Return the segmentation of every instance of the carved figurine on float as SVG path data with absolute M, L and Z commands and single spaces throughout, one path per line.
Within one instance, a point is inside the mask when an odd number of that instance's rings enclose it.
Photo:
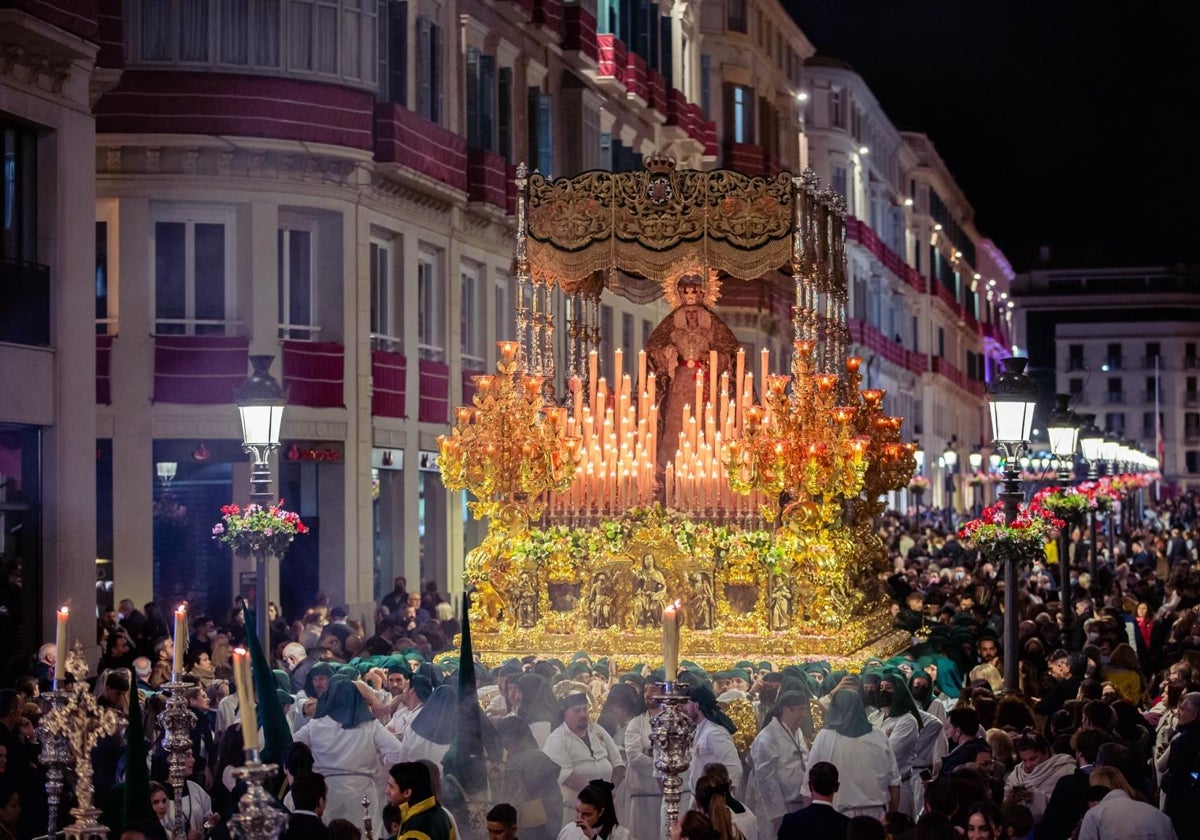
M 661 626 L 662 612 L 667 602 L 666 582 L 663 574 L 656 567 L 652 554 L 644 554 L 640 568 L 634 568 L 632 573 L 634 593 L 632 607 L 633 624 L 636 628 Z
M 588 603 L 591 627 L 595 629 L 604 629 L 610 627 L 613 623 L 613 600 L 611 592 L 611 585 L 607 573 L 598 570 L 594 575 L 589 594 Z
M 770 607 L 770 630 L 780 631 L 789 629 L 792 595 L 787 577 L 782 572 L 776 572 L 771 579 L 769 595 Z
M 714 587 L 710 575 L 704 572 L 695 572 L 689 577 L 693 588 L 689 594 L 689 610 L 691 617 L 693 630 L 713 630 L 716 603 Z
M 659 398 L 658 467 L 661 471 L 667 462 L 674 459 L 680 434 L 684 429 L 684 406 L 695 402 L 697 375 L 704 381 L 704 400 L 715 403 L 716 394 L 711 393 L 711 382 L 730 370 L 740 345 L 734 333 L 712 310 L 719 296 L 720 284 L 715 271 L 707 268 L 698 260 L 689 258 L 673 266 L 663 281 L 663 297 L 674 310 L 652 332 L 644 346 L 649 368 L 655 373 Z M 691 417 L 703 411 L 703 406 L 691 406 Z M 715 376 L 711 370 L 714 350 L 716 354 Z
M 519 575 L 513 596 L 516 617 L 518 626 L 528 628 L 535 626 L 538 621 L 538 590 L 536 578 L 532 572 L 525 570 Z

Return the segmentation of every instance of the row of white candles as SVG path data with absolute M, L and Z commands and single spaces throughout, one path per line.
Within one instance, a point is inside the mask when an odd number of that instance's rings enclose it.
M 566 434 L 580 438 L 579 463 L 574 481 L 564 493 L 550 494 L 550 516 L 613 512 L 653 503 L 656 491 L 658 406 L 656 373 L 648 372 L 646 351 L 638 352 L 636 390 L 632 377 L 624 371 L 624 352 L 619 348 L 614 351 L 615 388 L 611 393 L 607 379 L 598 375 L 598 351 L 589 351 L 587 385 L 577 376 L 569 380 L 573 411 L 567 422 Z M 734 515 L 757 512 L 760 498 L 734 493 L 728 485 L 724 463 L 724 444 L 741 438 L 745 409 L 754 404 L 754 374 L 746 372 L 746 351 L 738 349 L 732 379 L 728 370 L 718 375 L 718 352 L 710 351 L 707 371 L 697 367 L 694 400 L 684 407 L 683 426 L 664 475 L 665 505 L 686 512 L 701 513 L 721 510 Z M 769 373 L 769 350 L 761 352 L 760 382 Z M 687 368 L 680 366 L 675 375 L 685 377 Z
M 258 749 L 258 728 L 249 652 L 242 648 L 236 648 L 232 655 L 232 668 L 238 696 L 243 733 L 244 750 L 249 751 Z M 64 605 L 57 612 L 55 648 L 54 681 L 55 691 L 65 687 L 65 670 L 67 655 L 70 609 Z M 186 605 L 180 605 L 175 612 L 172 672 L 172 682 L 177 682 L 182 674 L 184 666 L 184 654 L 188 638 Z

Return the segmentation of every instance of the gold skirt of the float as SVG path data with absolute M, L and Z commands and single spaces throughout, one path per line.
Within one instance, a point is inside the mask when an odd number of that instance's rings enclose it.
M 676 604 L 681 623 L 680 656 L 706 666 L 725 666 L 740 660 L 768 661 L 775 665 L 818 659 L 855 664 L 870 656 L 891 656 L 910 643 L 907 633 L 896 632 L 881 578 L 887 567 L 887 552 L 870 528 L 836 527 L 805 531 L 746 528 L 700 521 L 657 507 L 628 511 L 623 517 L 586 526 L 493 530 L 467 558 L 466 578 L 473 590 L 471 621 L 474 648 L 488 664 L 515 656 L 568 657 L 581 651 L 592 657 L 616 657 L 620 667 L 641 662 L 657 668 L 662 663 L 662 610 Z

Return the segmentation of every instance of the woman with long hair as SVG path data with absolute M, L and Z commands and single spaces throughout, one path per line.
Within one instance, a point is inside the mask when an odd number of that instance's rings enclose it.
M 695 808 L 705 814 L 710 822 L 715 840 L 746 840 L 746 835 L 734 825 L 733 814 L 728 804 L 730 793 L 729 785 L 714 774 L 707 772 L 696 781 L 695 790 Z
M 600 779 L 591 781 L 580 790 L 575 803 L 575 820 L 566 824 L 558 834 L 558 840 L 631 840 L 628 830 L 619 825 L 613 798 L 613 783 Z
M 670 836 L 671 840 L 714 840 L 718 836 L 714 829 L 710 820 L 702 811 L 690 810 L 682 815 L 672 827 Z
M 1141 802 L 1146 802 L 1145 797 L 1130 785 L 1125 775 L 1120 769 L 1110 766 L 1103 766 L 1093 769 L 1089 777 L 1089 784 L 1102 786 L 1114 790 L 1121 790 L 1131 799 Z
M 1005 780 L 1004 797 L 1005 804 L 1016 804 L 1028 807 L 1036 822 L 1041 820 L 1057 781 L 1064 776 L 1072 775 L 1077 767 L 1073 757 L 1062 754 L 1052 754 L 1049 744 L 1041 734 L 1033 731 L 1026 731 L 1015 739 L 1014 746 L 1018 759 L 1017 765 Z
M 984 800 L 972 805 L 967 813 L 966 826 L 966 840 L 1004 840 L 1006 833 L 1006 823 L 1003 813 L 1000 808 L 990 801 Z

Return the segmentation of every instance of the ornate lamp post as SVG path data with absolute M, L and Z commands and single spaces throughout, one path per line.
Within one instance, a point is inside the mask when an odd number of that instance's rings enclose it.
M 1101 448 L 1101 457 L 1106 463 L 1106 475 L 1111 478 L 1117 475 L 1117 463 L 1120 447 L 1120 440 L 1115 434 L 1110 432 L 1105 435 Z M 1106 515 L 1106 524 L 1109 558 L 1113 558 L 1114 546 L 1115 525 L 1116 517 L 1120 514 L 1116 508 L 1120 504 L 1120 500 L 1114 500 L 1114 506 Z
M 971 469 L 972 501 L 972 516 L 978 516 L 981 508 L 981 472 L 983 461 L 983 456 L 980 445 L 975 445 L 968 456 L 968 463 Z
M 924 476 L 925 462 L 925 453 L 918 443 L 918 447 L 914 452 L 914 457 L 916 464 L 916 475 Z M 916 509 L 914 519 L 914 531 L 920 531 L 920 519 L 921 497 L 923 491 L 919 492 L 915 491 L 911 494 L 915 497 Z
M 1082 455 L 1087 462 L 1088 468 L 1087 479 L 1094 482 L 1097 478 L 1098 469 L 1104 437 L 1102 432 L 1095 424 L 1095 414 L 1083 414 L 1081 418 L 1081 427 L 1079 438 Z M 1096 530 L 1096 516 L 1094 510 L 1089 509 L 1088 518 L 1089 536 L 1089 567 L 1091 576 L 1094 580 L 1096 570 L 1097 535 Z
M 948 508 L 951 528 L 954 528 L 955 511 L 954 502 L 955 480 L 958 464 L 958 453 L 954 446 L 954 439 L 952 438 L 941 455 L 941 459 L 946 471 L 945 482 L 945 488 L 948 493 Z
M 250 360 L 253 370 L 236 397 L 241 422 L 244 450 L 252 456 L 250 502 L 262 506 L 268 506 L 272 500 L 270 466 L 270 454 L 278 448 L 283 411 L 286 404 L 286 393 L 269 371 L 273 355 L 250 355 Z M 268 607 L 271 557 L 263 552 L 254 552 L 256 590 L 255 607 L 257 625 L 255 629 L 265 652 L 270 650 Z
M 1004 455 L 1004 480 L 999 498 L 1002 503 L 1007 523 L 1015 521 L 1019 514 L 1019 506 L 1024 499 L 1016 460 L 1029 443 L 1037 392 L 1035 383 L 1024 372 L 1028 360 L 1019 356 L 1002 360 L 1003 369 L 990 383 L 987 394 L 994 444 Z M 1017 563 L 1005 562 L 1004 643 L 1004 686 L 1007 691 L 1014 692 L 1018 689 L 1019 665 L 1017 634 Z
M 1074 462 L 1080 431 L 1079 418 L 1069 407 L 1071 396 L 1067 394 L 1055 394 L 1056 405 L 1048 420 L 1047 429 L 1051 450 L 1057 462 L 1057 481 L 1059 488 L 1069 488 L 1074 476 Z M 1064 630 L 1069 627 L 1072 617 L 1069 578 L 1069 555 L 1070 533 L 1068 528 L 1064 528 L 1059 536 L 1060 591 Z M 1077 523 L 1068 519 L 1068 527 Z

